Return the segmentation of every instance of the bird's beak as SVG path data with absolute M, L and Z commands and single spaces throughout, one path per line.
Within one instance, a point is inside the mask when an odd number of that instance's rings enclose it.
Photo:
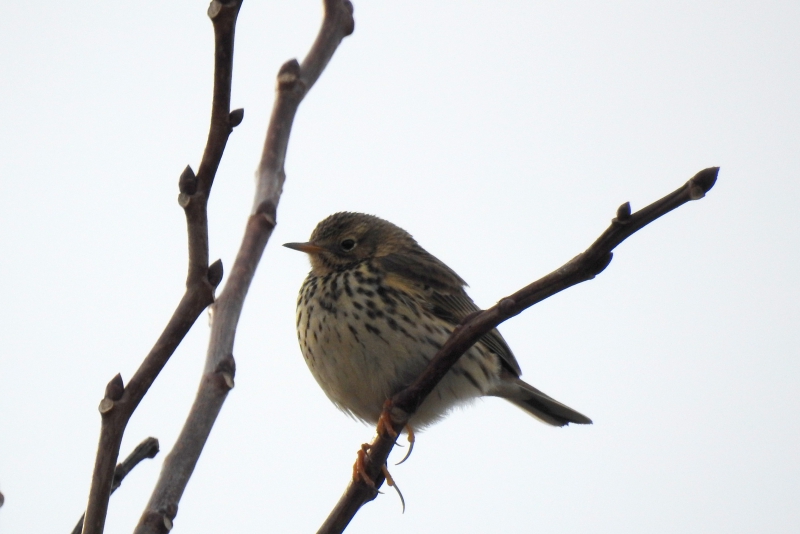
M 282 246 L 292 249 L 307 253 L 308 254 L 317 254 L 325 251 L 326 249 L 317 245 L 308 242 L 304 243 L 286 243 Z

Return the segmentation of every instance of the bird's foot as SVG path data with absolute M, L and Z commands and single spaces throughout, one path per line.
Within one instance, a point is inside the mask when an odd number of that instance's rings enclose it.
M 374 481 L 369 476 L 366 471 L 365 459 L 368 458 L 369 454 L 370 444 L 363 443 L 357 454 L 357 459 L 353 467 L 353 479 L 355 482 L 362 481 L 376 491 L 378 491 Z
M 370 444 L 363 443 L 357 454 L 357 459 L 353 467 L 353 482 L 363 482 L 378 493 L 383 493 L 378 490 L 374 480 L 367 474 L 365 462 L 369 455 Z M 388 470 L 385 464 L 380 468 L 388 485 L 396 490 L 401 501 L 403 514 L 405 510 L 405 500 L 398 486 Z

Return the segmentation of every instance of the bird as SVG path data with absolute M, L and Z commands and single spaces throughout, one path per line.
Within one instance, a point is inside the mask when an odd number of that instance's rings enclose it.
M 307 366 L 322 389 L 335 406 L 354 418 L 370 424 L 378 423 L 385 401 L 415 381 L 463 318 L 481 310 L 465 292 L 466 283 L 455 271 L 421 247 L 409 233 L 390 222 L 373 215 L 351 212 L 338 212 L 319 222 L 307 242 L 285 243 L 285 247 L 307 253 L 312 269 L 303 282 L 297 299 L 296 322 L 298 341 Z M 408 420 L 408 431 L 426 428 L 443 418 L 455 407 L 484 396 L 501 397 L 548 425 L 591 424 L 591 419 L 552 398 L 521 379 L 521 369 L 512 351 L 497 329 L 493 329 L 472 346 L 456 363 Z

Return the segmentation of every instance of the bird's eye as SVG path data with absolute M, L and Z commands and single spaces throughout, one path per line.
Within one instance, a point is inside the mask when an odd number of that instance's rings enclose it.
M 354 248 L 356 244 L 355 240 L 351 239 L 347 238 L 349 239 L 344 239 L 340 244 L 341 248 L 345 251 L 349 251 L 353 249 Z

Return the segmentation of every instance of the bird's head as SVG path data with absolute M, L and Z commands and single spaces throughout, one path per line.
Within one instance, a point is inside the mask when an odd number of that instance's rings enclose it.
M 393 224 L 376 216 L 359 213 L 341 212 L 332 215 L 321 221 L 312 233 L 309 241 L 304 243 L 285 243 L 285 247 L 304 252 L 309 255 L 313 273 L 318 276 L 323 276 L 331 272 L 343 270 L 368 259 L 377 258 L 396 253 L 413 252 L 421 249 L 410 234 Z

